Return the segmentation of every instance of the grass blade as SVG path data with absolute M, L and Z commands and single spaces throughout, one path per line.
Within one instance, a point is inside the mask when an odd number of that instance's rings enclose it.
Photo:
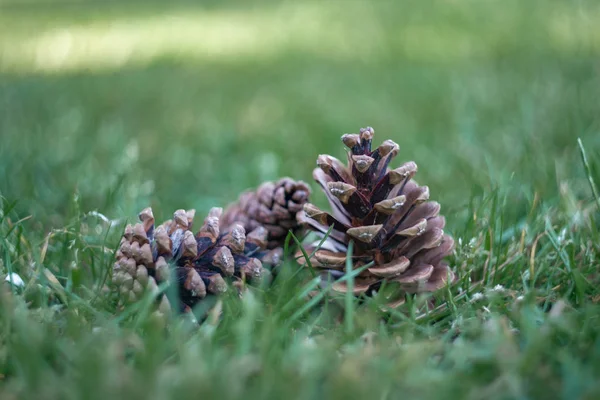
M 591 170 L 583 144 L 581 138 L 578 138 L 578 144 L 582 161 L 585 169 L 589 184 L 599 210 L 600 212 L 600 197 L 596 186 L 592 176 Z
M 347 286 L 347 290 L 345 294 L 345 316 L 344 320 L 346 333 L 349 334 L 354 330 L 354 320 L 353 322 L 354 314 L 354 295 L 353 291 L 354 287 L 354 278 L 352 274 L 353 260 L 352 262 L 353 248 L 353 241 L 350 241 L 348 247 L 347 255 L 346 260 L 346 274 L 349 278 L 346 284 Z

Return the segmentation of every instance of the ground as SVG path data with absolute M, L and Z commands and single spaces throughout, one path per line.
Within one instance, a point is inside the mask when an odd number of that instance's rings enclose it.
M 89 398 L 395 398 L 494 399 L 517 398 L 597 398 L 600 394 L 599 218 L 600 150 L 600 5 L 594 1 L 448 1 L 425 4 L 415 1 L 348 1 L 110 2 L 41 0 L 0 3 L 0 276 L 18 273 L 25 287 L 4 283 L 0 305 L 0 398 Z M 211 318 L 201 326 L 176 318 L 164 329 L 148 316 L 149 303 L 120 311 L 104 289 L 123 225 L 149 204 L 161 220 L 178 208 L 195 208 L 200 216 L 235 199 L 240 191 L 283 175 L 312 182 L 311 172 L 320 153 L 344 157 L 340 135 L 370 125 L 376 130 L 375 142 L 393 139 L 401 146 L 398 162 L 413 160 L 420 166 L 416 181 L 429 186 L 432 198 L 439 202 L 458 247 L 450 260 L 459 281 L 435 295 L 412 297 L 396 313 L 382 314 L 370 302 L 347 304 L 340 324 L 323 304 L 308 303 L 303 294 L 312 287 L 296 277 L 278 280 L 272 288 L 255 290 L 242 301 L 224 298 L 222 319 Z M 324 197 L 313 183 L 314 202 L 326 208 Z M 289 259 L 285 265 L 292 273 L 298 266 Z

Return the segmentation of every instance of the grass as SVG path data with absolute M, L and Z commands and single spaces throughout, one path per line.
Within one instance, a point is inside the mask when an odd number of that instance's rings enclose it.
M 600 8 L 595 1 L 464 1 L 442 2 L 213 2 L 194 3 L 59 1 L 0 2 L 0 278 L 15 272 L 26 282 L 22 289 L 4 282 L 0 297 L 0 398 L 72 399 L 77 398 L 399 398 L 490 399 L 521 398 L 597 398 L 600 394 L 599 204 L 596 189 L 600 183 L 600 109 L 599 102 Z M 401 144 L 399 160 L 415 160 L 419 166 L 417 177 L 440 203 L 458 247 L 451 260 L 458 282 L 431 296 L 411 297 L 398 311 L 382 315 L 374 303 L 340 299 L 344 312 L 303 299 L 318 283 L 303 283 L 290 259 L 285 273 L 271 288 L 257 288 L 241 301 L 223 298 L 224 317 L 198 325 L 175 318 L 165 333 L 148 315 L 150 301 L 122 313 L 103 290 L 123 225 L 149 204 L 161 220 L 178 208 L 196 208 L 200 216 L 216 205 L 225 205 L 245 189 L 286 174 L 309 182 L 317 154 L 343 155 L 339 135 L 372 124 L 378 142 L 389 138 Z M 326 206 L 315 185 L 314 202 Z

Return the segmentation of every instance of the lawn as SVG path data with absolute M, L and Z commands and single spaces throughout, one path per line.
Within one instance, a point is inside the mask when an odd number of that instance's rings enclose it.
M 341 1 L 203 1 L 0 1 L 0 278 L 17 272 L 25 286 L 0 283 L 0 399 L 80 399 L 297 398 L 600 399 L 600 199 L 594 188 L 600 186 L 600 3 L 593 1 Z M 165 330 L 148 317 L 148 304 L 121 311 L 104 288 L 123 227 L 150 204 L 159 220 L 168 218 L 176 208 L 195 208 L 202 217 L 214 206 L 225 206 L 246 189 L 284 175 L 311 182 L 315 204 L 328 207 L 311 174 L 319 153 L 345 157 L 340 135 L 373 125 L 377 144 L 389 138 L 401 145 L 396 164 L 413 159 L 419 166 L 417 182 L 428 185 L 433 199 L 439 202 L 457 246 L 450 260 L 458 282 L 434 294 L 411 297 L 397 311 L 383 315 L 370 301 L 353 303 L 341 323 L 329 305 L 307 303 L 305 279 L 288 274 L 240 299 L 223 298 L 223 317 L 210 319 L 199 326 L 184 318 L 174 318 Z M 289 258 L 284 267 L 291 273 L 299 267 Z

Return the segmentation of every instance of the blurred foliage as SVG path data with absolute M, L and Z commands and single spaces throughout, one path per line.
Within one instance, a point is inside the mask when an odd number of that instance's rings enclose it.
M 7 5 L 0 14 L 0 161 L 0 192 L 19 201 L 18 209 L 48 227 L 61 224 L 68 198 L 78 189 L 84 210 L 96 209 L 113 217 L 132 214 L 150 202 L 157 210 L 192 206 L 201 210 L 233 200 L 242 189 L 284 174 L 311 181 L 310 172 L 319 153 L 343 155 L 338 136 L 367 125 L 375 126 L 378 141 L 390 138 L 401 144 L 400 160 L 414 159 L 420 166 L 419 181 L 426 182 L 448 211 L 460 208 L 471 195 L 501 184 L 532 189 L 544 197 L 555 197 L 560 179 L 581 175 L 575 140 L 580 136 L 591 150 L 600 147 L 598 116 L 600 29 L 600 8 L 596 2 L 502 2 L 502 7 L 480 2 L 445 1 L 431 7 L 418 2 L 268 2 L 148 3 L 44 2 L 33 5 Z

